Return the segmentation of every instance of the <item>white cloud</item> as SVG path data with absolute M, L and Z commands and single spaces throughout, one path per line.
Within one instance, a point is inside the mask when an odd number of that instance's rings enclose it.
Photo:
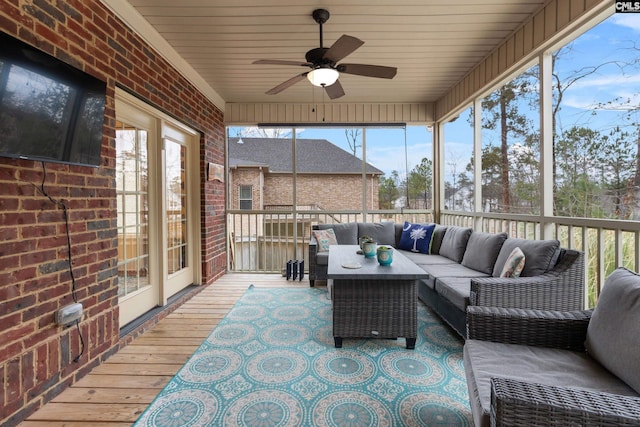
M 624 27 L 629 28 L 635 31 L 640 32 L 640 15 L 634 14 L 615 14 L 611 19 L 611 23 Z

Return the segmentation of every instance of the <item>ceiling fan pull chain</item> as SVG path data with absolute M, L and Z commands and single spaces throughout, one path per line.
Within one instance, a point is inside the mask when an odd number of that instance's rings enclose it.
M 323 109 L 322 118 L 322 122 L 325 122 L 325 115 L 326 111 L 325 102 L 325 95 L 324 97 L 325 91 L 323 87 L 322 94 L 322 101 Z

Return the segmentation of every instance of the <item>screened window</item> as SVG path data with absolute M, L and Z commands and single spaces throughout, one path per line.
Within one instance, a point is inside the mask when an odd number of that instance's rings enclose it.
M 558 216 L 640 220 L 640 155 L 639 150 L 640 96 L 640 65 L 637 42 L 640 16 L 634 15 L 623 17 L 615 14 L 574 40 L 553 53 L 553 133 L 554 155 L 553 171 L 555 180 L 554 213 Z
M 535 65 L 495 90 L 481 100 L 482 132 L 482 211 L 487 212 L 504 212 L 534 214 L 539 212 L 539 159 L 540 155 L 539 108 L 539 67 Z
M 253 206 L 253 195 L 252 197 L 253 190 L 251 185 L 241 185 L 239 193 L 239 208 L 242 210 L 252 210 Z
M 474 134 L 473 129 L 473 108 L 469 107 L 452 119 L 444 123 L 444 162 L 442 166 L 444 173 L 444 199 L 443 204 L 445 209 L 472 212 L 474 208 L 473 157 Z

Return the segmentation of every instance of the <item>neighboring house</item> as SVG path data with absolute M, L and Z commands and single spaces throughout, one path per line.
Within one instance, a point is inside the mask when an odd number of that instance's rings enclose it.
M 285 138 L 246 138 L 229 138 L 228 150 L 230 209 L 260 210 L 267 209 L 290 209 L 293 205 L 293 195 L 292 140 Z M 362 210 L 362 200 L 363 164 L 361 159 L 324 139 L 296 139 L 296 206 L 300 209 L 339 210 Z M 383 172 L 370 164 L 366 164 L 367 209 L 371 210 L 378 209 L 378 181 Z
M 228 149 L 229 208 L 233 210 L 251 210 L 265 212 L 248 215 L 230 215 L 228 224 L 229 240 L 232 245 L 230 258 L 234 270 L 253 270 L 276 271 L 282 268 L 287 259 L 303 257 L 306 252 L 305 245 L 308 241 L 311 222 L 324 221 L 318 217 L 304 215 L 296 217 L 291 212 L 294 205 L 292 147 L 292 140 L 285 138 L 229 138 Z M 383 172 L 369 164 L 365 165 L 365 180 L 363 181 L 363 161 L 357 157 L 324 139 L 296 139 L 296 207 L 298 211 L 332 211 L 345 210 L 362 211 L 363 198 L 362 194 L 363 182 L 367 183 L 367 210 L 378 210 L 378 181 Z M 285 210 L 286 214 L 270 213 Z

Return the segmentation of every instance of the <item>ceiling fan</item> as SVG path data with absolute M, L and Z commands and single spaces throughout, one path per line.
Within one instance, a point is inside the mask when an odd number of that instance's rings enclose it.
M 350 74 L 371 77 L 391 79 L 396 75 L 397 68 L 384 66 L 363 64 L 347 64 L 338 62 L 359 48 L 364 42 L 352 36 L 343 35 L 329 48 L 323 47 L 323 35 L 322 26 L 329 18 L 329 12 L 324 9 L 317 9 L 312 12 L 312 17 L 319 25 L 320 46 L 308 51 L 305 56 L 306 62 L 264 59 L 254 61 L 253 64 L 281 65 L 303 66 L 311 68 L 311 70 L 297 75 L 287 80 L 266 92 L 271 95 L 279 93 L 293 85 L 307 78 L 313 85 L 323 87 L 329 98 L 335 99 L 345 95 L 343 88 L 338 79 L 340 73 Z

